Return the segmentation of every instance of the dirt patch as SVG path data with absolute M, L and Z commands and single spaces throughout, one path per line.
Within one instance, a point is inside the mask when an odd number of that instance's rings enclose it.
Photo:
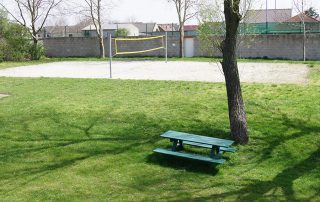
M 0 99 L 6 97 L 11 96 L 9 94 L 1 93 L 0 94 Z
M 200 62 L 192 62 L 170 61 L 168 63 L 157 61 L 147 61 L 125 62 L 115 61 L 113 64 L 113 79 L 120 79 L 154 80 L 171 80 L 194 81 L 219 82 L 224 82 L 225 80 L 221 68 L 216 63 Z M 0 70 L 0 76 L 11 77 L 47 77 L 70 78 L 109 78 L 109 62 L 57 62 L 38 65 L 19 67 Z M 301 64 L 271 63 L 239 63 L 239 71 L 241 82 L 254 83 L 280 83 L 299 84 L 308 82 L 308 69 L 307 65 Z

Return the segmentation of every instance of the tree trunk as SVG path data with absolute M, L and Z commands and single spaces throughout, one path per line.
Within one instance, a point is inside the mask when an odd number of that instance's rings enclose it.
M 35 44 L 35 47 L 38 43 L 38 40 L 37 33 L 33 25 L 32 30 L 31 32 L 30 32 L 32 36 L 34 46 Z
M 38 45 L 38 40 L 39 42 L 37 35 L 37 34 L 34 30 L 32 33 L 33 44 L 29 51 L 30 51 L 31 60 L 38 60 L 40 59 L 42 54 L 41 51 L 40 47 Z
M 184 32 L 184 26 L 181 22 L 180 25 L 181 23 L 180 30 L 180 39 L 179 50 L 179 54 L 180 58 L 184 58 L 185 57 L 184 52 L 184 35 L 185 37 Z
M 224 40 L 221 45 L 223 54 L 223 59 L 222 63 L 223 71 L 225 76 L 227 95 L 228 99 L 229 117 L 231 133 L 232 138 L 237 142 L 241 144 L 247 144 L 249 140 L 247 129 L 247 123 L 244 103 L 243 101 L 238 69 L 236 52 L 238 28 L 241 17 L 239 13 L 239 6 L 240 0 L 224 0 L 224 10 L 226 21 L 226 36 Z
M 36 45 L 38 44 L 38 39 L 37 38 L 33 38 L 33 44 Z
M 103 37 L 99 37 L 99 42 L 100 54 L 100 58 L 105 58 L 105 52 L 104 41 Z

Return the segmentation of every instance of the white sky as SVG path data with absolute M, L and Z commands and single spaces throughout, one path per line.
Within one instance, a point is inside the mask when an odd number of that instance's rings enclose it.
M 175 11 L 174 5 L 166 0 L 114 0 L 116 6 L 111 12 L 112 20 L 121 21 L 127 21 L 130 19 L 134 19 L 138 21 L 146 22 L 169 23 L 173 22 L 177 22 L 177 15 Z M 292 0 L 267 0 L 269 9 L 275 8 L 275 2 L 277 2 L 277 8 L 292 8 Z M 320 0 L 306 0 L 307 4 L 305 7 L 308 8 L 312 6 L 316 8 L 319 13 L 320 11 Z M 256 9 L 265 8 L 266 0 L 255 0 L 254 8 Z M 190 24 L 197 23 L 196 19 L 188 23 Z
M 107 16 L 106 21 L 110 21 L 127 22 L 131 20 L 142 22 L 172 23 L 177 23 L 177 15 L 175 9 L 174 4 L 165 0 L 113 0 L 115 6 L 109 11 Z M 275 8 L 275 2 L 277 2 L 277 8 L 293 8 L 292 1 L 294 0 L 251 0 L 255 2 L 254 3 L 253 9 L 265 9 L 266 1 L 268 2 L 268 8 L 272 9 Z M 56 16 L 52 19 L 49 19 L 47 24 L 55 24 L 55 22 L 60 21 L 64 22 L 67 25 L 76 24 L 79 20 L 79 15 L 71 15 L 73 16 L 62 17 L 60 18 Z M 314 7 L 317 9 L 318 13 L 320 13 L 320 0 L 304 0 L 306 4 L 305 8 Z M 0 1 L 5 3 L 10 2 L 8 6 L 11 7 L 12 0 L 0 0 Z M 186 23 L 188 24 L 197 24 L 197 20 L 195 19 Z M 71 4 L 70 5 L 71 8 L 77 9 L 75 5 Z M 74 0 L 76 2 L 79 3 L 84 0 Z M 67 0 L 70 4 L 73 0 Z M 110 2 L 111 0 L 105 0 L 105 2 Z M 296 12 L 292 13 L 295 14 Z

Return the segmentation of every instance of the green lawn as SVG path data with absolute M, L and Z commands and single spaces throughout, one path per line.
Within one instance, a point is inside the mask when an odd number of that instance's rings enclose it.
M 250 135 L 250 144 L 246 146 L 236 145 L 238 152 L 224 155 L 228 158 L 227 163 L 217 166 L 152 154 L 153 148 L 169 146 L 169 141 L 161 139 L 158 135 L 170 129 L 223 138 L 229 138 L 228 120 L 225 87 L 219 83 L 148 81 L 102 80 L 86 79 L 46 79 L 0 78 L 0 92 L 10 93 L 12 96 L 0 99 L 0 201 L 234 201 L 320 201 L 320 69 L 319 65 L 313 65 L 310 75 L 311 81 L 308 85 L 243 84 L 243 92 L 247 110 Z

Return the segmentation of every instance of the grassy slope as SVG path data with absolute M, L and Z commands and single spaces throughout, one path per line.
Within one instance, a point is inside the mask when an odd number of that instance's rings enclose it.
M 243 90 L 247 109 L 251 140 L 249 146 L 237 146 L 239 152 L 224 155 L 229 159 L 226 164 L 215 167 L 196 162 L 164 157 L 152 154 L 153 148 L 169 146 L 169 141 L 158 138 L 161 133 L 170 129 L 217 137 L 228 138 L 228 121 L 225 89 L 223 84 L 187 82 L 143 81 L 57 79 L 26 79 L 0 78 L 0 92 L 8 92 L 13 95 L 0 101 L 0 201 L 32 200 L 61 200 L 72 201 L 76 200 L 139 201 L 178 200 L 176 201 L 199 200 L 230 201 L 238 199 L 242 201 L 303 200 L 320 200 L 320 149 L 320 103 L 319 66 L 313 66 L 310 77 L 314 78 L 310 85 L 273 85 L 243 84 Z

